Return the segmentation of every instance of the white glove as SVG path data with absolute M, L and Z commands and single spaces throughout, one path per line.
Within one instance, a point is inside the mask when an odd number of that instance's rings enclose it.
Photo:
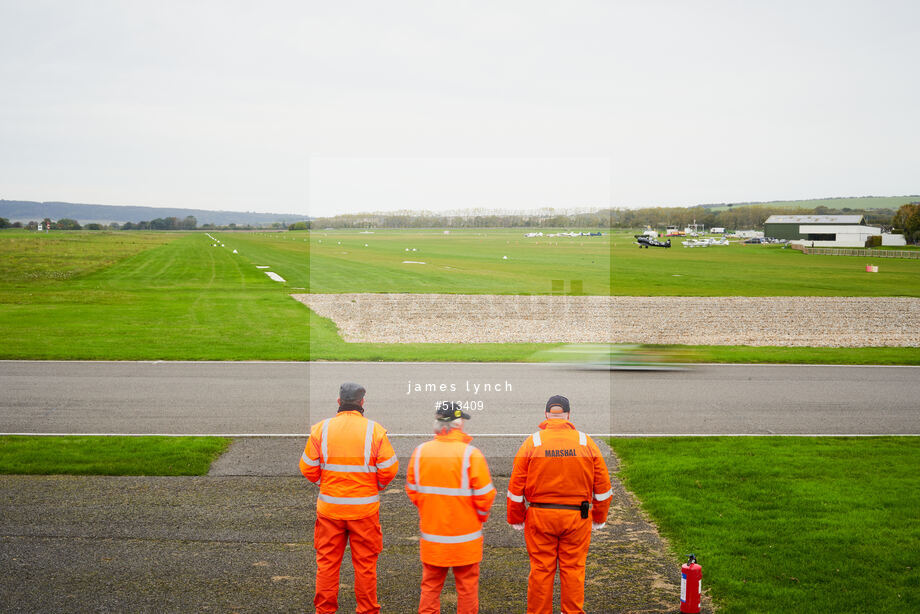
M 511 524 L 512 528 L 513 528 L 516 530 L 520 531 L 524 529 L 524 524 L 522 523 L 520 524 Z
M 602 529 L 606 526 L 605 522 L 600 523 L 596 523 L 592 522 L 592 530 L 598 530 Z

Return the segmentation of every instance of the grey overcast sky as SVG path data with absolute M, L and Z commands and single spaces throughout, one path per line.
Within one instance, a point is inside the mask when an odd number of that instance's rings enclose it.
M 675 205 L 855 195 L 896 195 L 920 193 L 920 99 L 916 39 L 920 1 L 774 0 L 686 1 L 460 2 L 108 0 L 86 1 L 0 0 L 0 198 L 323 214 L 364 210 Z

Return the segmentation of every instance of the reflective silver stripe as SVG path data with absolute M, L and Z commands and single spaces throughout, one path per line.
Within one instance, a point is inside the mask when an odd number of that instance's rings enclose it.
M 471 490 L 471 494 L 474 496 L 485 494 L 489 492 L 495 488 L 491 482 L 488 484 L 478 489 Z
M 578 433 L 579 437 L 579 445 L 586 446 L 587 444 L 587 437 L 585 433 L 579 431 Z
M 330 419 L 323 421 L 321 440 L 321 455 L 319 462 L 324 470 L 340 472 L 350 472 L 361 473 L 376 472 L 376 467 L 369 466 L 370 447 L 372 438 L 374 422 L 369 420 L 365 441 L 364 458 L 365 462 L 364 465 L 351 465 L 333 464 L 327 463 L 328 459 L 328 432 Z
M 398 458 L 395 452 L 392 457 L 384 461 L 375 463 L 378 470 L 386 468 L 392 465 L 396 462 Z
M 532 436 L 532 439 L 534 447 L 537 447 L 541 445 L 541 440 L 539 432 L 535 432 Z
M 342 472 L 361 473 L 376 472 L 376 467 L 369 467 L 362 465 L 352 465 L 330 464 L 328 463 L 323 466 L 323 470 L 330 471 Z
M 461 490 L 469 490 L 470 486 L 469 479 L 470 459 L 474 448 L 471 444 L 467 444 L 463 454 L 461 470 Z
M 406 484 L 406 488 L 410 490 L 416 491 L 419 489 L 418 488 L 415 484 L 411 482 L 407 482 Z
M 598 494 L 596 492 L 593 496 L 594 499 L 598 501 L 602 501 L 612 496 L 612 487 L 611 489 L 604 493 Z
M 413 485 L 412 489 L 424 494 L 433 494 L 450 496 L 467 497 L 471 495 L 471 492 L 469 488 L 457 488 L 433 486 Z
M 328 435 L 329 419 L 323 421 L 323 425 L 321 433 L 321 455 L 319 459 L 321 463 L 325 463 L 328 458 L 328 450 L 327 443 Z
M 476 532 L 464 535 L 451 536 L 447 536 L 421 533 L 421 538 L 431 542 L 438 543 L 452 544 L 461 543 L 472 541 L 482 537 L 482 530 L 477 530 Z
M 379 502 L 379 495 L 377 495 L 366 497 L 335 497 L 320 493 L 318 499 L 328 503 L 348 505 L 358 505 Z
M 313 460 L 308 457 L 305 452 L 304 452 L 301 459 L 304 463 L 310 466 L 319 466 L 320 464 L 319 460 Z
M 414 468 L 414 477 L 416 485 L 420 484 L 420 458 L 422 449 L 425 444 L 423 443 L 417 447 L 415 451 Z
M 480 516 L 487 516 L 489 512 L 487 511 L 485 511 L 477 510 L 477 514 Z
M 370 458 L 372 442 L 373 432 L 375 423 L 371 420 L 367 420 L 367 426 L 365 438 L 364 453 L 364 465 L 369 467 L 370 463 Z
M 524 499 L 524 495 L 514 495 L 510 490 L 508 491 L 507 492 L 507 498 L 508 498 L 515 502 L 519 503 L 523 503 Z

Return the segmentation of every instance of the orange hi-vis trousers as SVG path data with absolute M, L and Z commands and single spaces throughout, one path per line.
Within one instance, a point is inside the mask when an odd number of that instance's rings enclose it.
M 582 519 L 578 510 L 563 510 L 531 507 L 527 509 L 525 525 L 525 539 L 530 560 L 530 572 L 528 580 L 527 614 L 551 614 L 553 610 L 553 588 L 557 565 L 560 573 L 561 593 L 561 609 L 564 614 L 584 614 L 584 594 L 585 568 L 592 528 L 590 519 Z
M 457 594 L 457 614 L 476 614 L 479 610 L 478 590 L 479 572 L 479 562 L 471 564 L 452 567 L 454 576 Z M 419 614 L 440 614 L 440 597 L 447 573 L 450 568 L 431 565 L 423 563 L 423 571 L 419 609 Z
M 378 614 L 381 608 L 377 600 L 377 582 L 376 565 L 378 556 L 382 549 L 382 535 L 378 512 L 368 517 L 352 520 L 331 519 L 317 514 L 314 536 L 317 568 L 314 604 L 317 614 L 333 614 L 337 611 L 340 568 L 346 544 L 350 543 L 352 560 L 355 576 L 354 588 L 358 614 Z

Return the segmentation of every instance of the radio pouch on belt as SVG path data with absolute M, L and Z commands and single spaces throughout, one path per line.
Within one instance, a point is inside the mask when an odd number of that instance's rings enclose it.
M 590 503 L 589 501 L 582 501 L 580 504 L 580 513 L 582 519 L 587 519 L 589 516 L 588 511 L 589 513 Z

